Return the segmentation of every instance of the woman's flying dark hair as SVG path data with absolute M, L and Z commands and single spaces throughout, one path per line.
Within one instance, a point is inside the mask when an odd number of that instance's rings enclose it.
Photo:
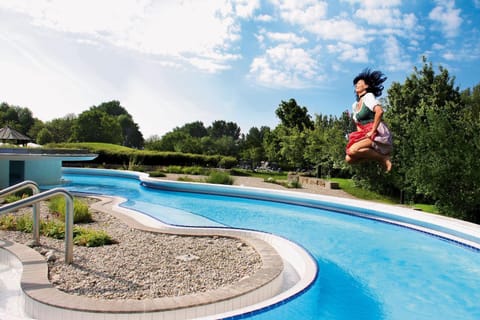
M 387 77 L 380 71 L 372 71 L 368 68 L 366 68 L 352 80 L 354 85 L 360 80 L 363 80 L 368 85 L 367 92 L 371 92 L 376 97 L 380 97 L 384 88 L 382 84 L 386 81 Z

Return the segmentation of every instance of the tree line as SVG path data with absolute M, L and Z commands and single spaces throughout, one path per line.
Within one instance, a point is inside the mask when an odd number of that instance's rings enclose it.
M 134 122 L 132 117 L 125 108 L 121 106 L 119 101 L 115 100 L 91 107 L 77 116 L 74 114 L 68 114 L 61 118 L 57 118 L 50 121 L 44 122 L 34 117 L 31 111 L 27 108 L 16 106 L 12 106 L 6 103 L 0 104 L 0 126 L 8 126 L 30 137 L 37 143 L 42 145 L 50 143 L 77 142 L 100 142 L 116 144 L 133 148 L 143 148 L 144 142 L 143 136 L 139 129 L 138 124 Z
M 78 116 L 70 115 L 44 123 L 33 117 L 28 109 L 1 104 L 0 109 L 0 124 L 8 124 L 33 138 L 40 144 L 51 142 L 107 142 L 141 149 L 211 155 L 223 155 L 235 157 L 241 165 L 255 169 L 263 160 L 272 163 L 285 170 L 306 170 L 322 177 L 352 177 L 357 183 L 365 188 L 400 198 L 402 202 L 419 202 L 434 203 L 445 214 L 476 222 L 480 221 L 480 119 L 480 85 L 461 91 L 455 84 L 455 80 L 446 69 L 440 66 L 437 71 L 424 59 L 422 67 L 414 69 L 403 83 L 393 82 L 382 101 L 385 121 L 393 133 L 394 150 L 392 155 L 393 169 L 386 175 L 378 165 L 371 163 L 349 166 L 344 161 L 347 135 L 355 129 L 348 110 L 337 116 L 317 114 L 312 118 L 306 107 L 298 105 L 295 99 L 281 102 L 275 112 L 280 122 L 274 129 L 266 126 L 251 128 L 244 134 L 236 123 L 218 120 L 206 127 L 200 120 L 176 128 L 160 137 L 155 135 L 145 140 L 133 119 L 117 100 L 92 107 Z

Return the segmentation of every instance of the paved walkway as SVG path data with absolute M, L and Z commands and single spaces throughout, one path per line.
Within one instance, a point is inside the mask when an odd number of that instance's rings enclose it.
M 234 176 L 234 185 L 238 185 L 252 187 L 280 190 L 284 190 L 307 193 L 319 194 L 344 198 L 357 199 L 353 196 L 340 189 L 330 189 L 319 186 L 304 185 L 302 188 L 287 188 L 281 185 L 269 182 L 265 182 L 263 178 Z M 192 175 L 180 174 L 167 174 L 167 176 L 158 179 L 168 180 L 172 180 L 176 181 L 181 177 L 187 177 L 195 181 L 204 179 L 205 176 Z

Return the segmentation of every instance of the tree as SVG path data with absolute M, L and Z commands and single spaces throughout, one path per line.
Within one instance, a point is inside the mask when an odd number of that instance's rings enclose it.
M 7 125 L 24 134 L 27 134 L 32 127 L 36 121 L 41 121 L 32 117 L 32 112 L 27 108 L 23 108 L 21 107 L 8 105 L 7 103 L 2 103 L 0 106 L 0 126 L 7 126 Z
M 53 136 L 50 131 L 46 128 L 44 126 L 39 132 L 36 138 L 36 142 L 41 145 L 54 142 L 53 137 Z
M 77 118 L 74 114 L 68 114 L 63 117 L 54 119 L 45 123 L 45 126 L 52 135 L 52 142 L 58 143 L 65 142 L 69 142 L 72 138 L 74 125 L 75 125 Z
M 280 120 L 283 125 L 287 128 L 295 128 L 301 132 L 308 129 L 313 129 L 313 123 L 306 107 L 300 107 L 294 99 L 291 99 L 287 102 L 282 100 L 279 106 L 276 110 L 275 113 Z
M 122 130 L 122 134 L 123 140 L 122 145 L 127 147 L 134 148 L 143 148 L 144 142 L 143 136 L 139 129 L 138 125 L 134 122 L 131 116 L 127 114 L 122 114 L 117 117 L 118 124 L 119 123 Z
M 303 169 L 307 167 L 307 164 L 304 157 L 306 141 L 308 132 L 302 131 L 295 127 L 288 130 L 288 134 L 281 137 L 280 142 L 280 154 L 290 168 L 299 169 Z
M 244 139 L 241 145 L 240 155 L 244 161 L 249 161 L 252 168 L 257 167 L 261 161 L 266 159 L 265 148 L 264 150 L 263 142 L 266 136 L 270 132 L 270 128 L 266 126 L 262 126 L 259 130 L 257 127 L 252 127 L 247 134 Z
M 133 121 L 133 117 L 129 114 L 125 108 L 121 106 L 120 102 L 116 100 L 111 100 L 113 101 L 105 102 L 96 107 L 92 107 L 91 109 L 97 109 L 103 112 L 112 117 L 116 118 L 118 122 L 121 127 L 121 134 L 123 139 L 121 145 L 133 148 L 143 148 L 144 144 L 144 139 L 142 134 L 139 129 L 138 125 Z
M 82 112 L 78 117 L 74 125 L 72 136 L 73 141 L 82 142 L 100 142 L 116 144 L 121 144 L 123 140 L 122 129 L 116 117 L 108 114 L 95 108 L 90 108 L 90 110 Z
M 236 123 L 232 122 L 227 122 L 223 120 L 217 120 L 213 122 L 211 126 L 207 128 L 208 134 L 211 138 L 217 139 L 221 138 L 225 136 L 231 137 L 235 141 L 239 139 L 241 130 L 239 126 Z
M 305 158 L 311 165 L 317 168 L 317 176 L 330 176 L 335 174 L 339 174 L 343 171 L 348 171 L 349 167 L 346 166 L 344 160 L 345 156 L 346 134 L 352 130 L 350 124 L 354 122 L 349 118 L 348 112 L 344 112 L 340 118 L 317 115 L 315 122 L 314 129 L 310 131 L 306 139 Z
M 439 75 L 434 72 L 432 65 L 425 62 L 422 69 L 415 68 L 413 74 L 407 78 L 404 84 L 394 83 L 388 91 L 388 105 L 386 117 L 389 121 L 394 137 L 395 150 L 393 160 L 395 167 L 390 181 L 399 189 L 407 192 L 407 200 L 414 200 L 419 197 L 433 201 L 447 214 L 471 220 L 478 220 L 480 204 L 480 193 L 478 171 L 479 167 L 477 158 L 480 150 L 475 142 L 479 133 L 478 121 L 474 121 L 476 112 L 475 103 L 468 104 L 454 85 L 454 79 L 444 67 L 439 67 Z M 467 112 L 472 112 L 471 117 L 464 117 Z

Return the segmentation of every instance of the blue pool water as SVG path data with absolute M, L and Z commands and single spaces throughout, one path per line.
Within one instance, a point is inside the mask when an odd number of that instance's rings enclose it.
M 140 185 L 139 180 L 105 176 L 65 174 L 64 179 L 71 182 L 63 187 L 72 191 L 121 196 L 129 200 L 123 206 L 145 213 L 168 223 L 180 225 L 227 226 L 265 231 L 285 237 L 305 247 L 318 263 L 319 273 L 315 283 L 303 294 L 271 310 L 249 316 L 250 319 L 303 319 L 480 319 L 480 252 L 427 234 L 373 220 L 302 206 L 258 200 L 212 195 L 151 189 Z

